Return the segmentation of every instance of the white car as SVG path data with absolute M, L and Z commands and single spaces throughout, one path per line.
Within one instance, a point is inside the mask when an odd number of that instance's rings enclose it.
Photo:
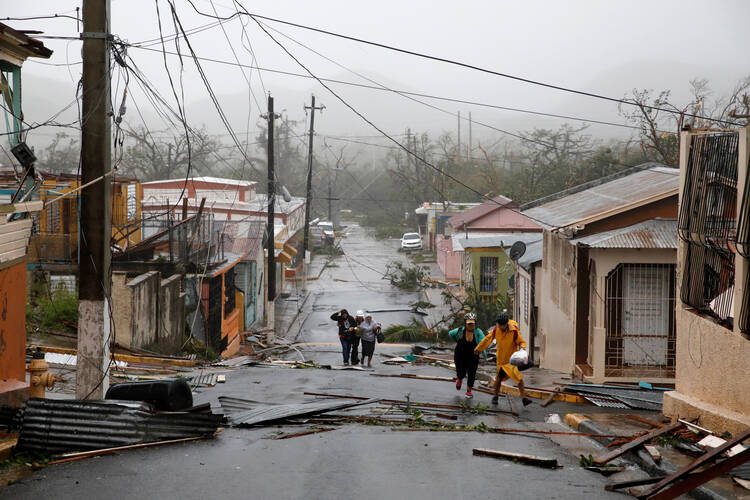
M 333 223 L 324 221 L 317 223 L 317 227 L 322 231 L 323 240 L 329 243 L 333 242 L 335 238 L 334 228 Z
M 404 233 L 401 239 L 401 249 L 406 250 L 422 250 L 422 241 L 421 236 L 417 233 Z

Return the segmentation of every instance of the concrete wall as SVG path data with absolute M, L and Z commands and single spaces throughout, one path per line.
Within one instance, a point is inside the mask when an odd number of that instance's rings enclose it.
M 135 349 L 150 347 L 166 353 L 178 351 L 183 339 L 185 324 L 185 296 L 180 290 L 182 275 L 175 275 L 163 281 L 158 271 L 152 271 L 139 276 L 129 281 L 125 272 L 113 272 L 112 283 L 112 296 L 113 306 L 112 311 L 115 329 L 115 341 L 122 346 Z
M 568 373 L 573 373 L 575 366 L 575 284 L 576 272 L 571 268 L 567 274 L 571 286 L 562 286 L 558 283 L 553 283 L 553 275 L 556 268 L 558 273 L 563 272 L 565 267 L 570 267 L 570 262 L 562 262 L 561 249 L 569 243 L 545 230 L 543 264 L 537 270 L 536 281 L 539 306 L 538 328 L 540 349 L 540 367 Z M 567 306 L 564 311 L 558 304 L 562 303 L 561 298 L 564 294 L 569 294 L 565 297 Z M 557 294 L 558 300 L 553 300 L 553 294 Z M 557 245 L 557 250 L 553 251 L 552 245 Z
M 699 424 L 718 432 L 728 431 L 734 435 L 750 427 L 750 339 L 740 331 L 736 317 L 741 309 L 746 293 L 750 293 L 745 287 L 749 264 L 747 260 L 736 254 L 734 301 L 735 321 L 732 330 L 719 325 L 711 318 L 699 316 L 686 305 L 678 301 L 677 312 L 676 391 L 665 393 L 663 414 L 690 419 L 699 418 Z M 743 195 L 750 149 L 750 135 L 747 128 L 740 131 L 738 171 L 738 214 Z M 688 133 L 683 133 L 681 139 L 681 194 L 685 175 L 685 162 L 688 157 L 687 145 L 689 141 Z M 680 242 L 677 276 L 678 291 L 681 285 L 685 248 L 685 242 Z
M 461 270 L 461 261 L 463 252 L 455 252 L 452 248 L 452 242 L 451 238 L 445 239 L 441 236 L 438 236 L 437 245 L 437 263 L 444 275 L 445 279 L 456 280 L 460 278 Z

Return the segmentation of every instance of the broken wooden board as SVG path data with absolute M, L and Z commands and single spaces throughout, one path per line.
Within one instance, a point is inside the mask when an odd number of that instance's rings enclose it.
M 658 436 L 676 430 L 684 425 L 680 422 L 676 422 L 653 430 L 616 449 L 594 459 L 593 463 L 599 465 L 605 464 L 631 450 L 632 450 Z
M 472 450 L 474 455 L 505 459 L 519 462 L 531 465 L 535 465 L 548 468 L 557 468 L 558 464 L 557 460 L 553 458 L 548 458 L 522 454 L 488 449 L 476 448 Z
M 551 403 L 553 402 L 556 395 L 560 393 L 562 389 L 558 387 L 554 389 L 554 390 L 550 395 L 546 397 L 542 403 L 539 406 L 546 407 Z
M 750 437 L 750 429 L 747 430 L 724 444 L 709 451 L 686 466 L 665 478 L 637 498 L 674 498 L 685 492 L 693 489 L 722 473 L 726 472 L 750 459 L 750 448 L 743 451 L 693 476 L 688 477 L 688 474 L 706 464 L 711 462 L 727 451 Z M 679 480 L 683 480 L 674 486 L 664 489 Z M 670 496 L 673 492 L 677 495 Z

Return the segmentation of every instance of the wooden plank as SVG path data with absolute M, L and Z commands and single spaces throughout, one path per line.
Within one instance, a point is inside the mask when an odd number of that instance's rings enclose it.
M 4 253 L 0 253 L 0 263 L 10 262 L 17 259 L 24 258 L 26 255 L 27 250 L 25 244 L 24 247 L 11 251 Z
M 0 214 L 8 214 L 28 212 L 37 212 L 43 210 L 44 206 L 44 202 L 40 200 L 38 201 L 24 202 L 9 204 L 0 205 Z
M 10 243 L 18 240 L 22 240 L 28 242 L 31 232 L 30 228 L 21 228 L 14 231 L 0 233 L 0 244 Z
M 639 498 L 648 498 L 654 500 L 669 500 L 674 499 L 692 490 L 750 460 L 750 447 L 741 452 L 701 471 L 690 474 L 686 474 L 683 479 L 679 482 L 670 486 L 666 489 L 655 493 L 650 496 L 639 496 Z M 656 491 L 656 486 L 650 490 L 651 491 Z M 665 478 L 662 482 L 666 481 L 670 478 Z
M 195 360 L 141 356 L 128 355 L 126 354 L 114 353 L 114 360 L 153 365 L 167 365 L 191 367 L 199 365 L 201 363 Z M 77 355 L 77 351 L 74 349 L 40 345 L 27 344 L 27 349 L 34 349 L 38 348 L 44 352 L 50 352 L 73 355 Z
M 660 427 L 663 424 L 652 420 L 648 419 L 635 415 L 627 414 L 629 415 L 625 415 L 625 418 L 641 423 L 648 425 L 654 428 Z
M 514 416 L 518 416 L 520 413 L 518 405 L 514 398 L 510 394 L 506 393 L 505 392 L 505 396 L 508 401 L 511 412 Z
M 0 234 L 5 234 L 7 233 L 25 229 L 30 230 L 33 222 L 32 219 L 23 219 L 5 223 L 0 223 Z M 0 216 L 0 221 L 4 221 L 6 219 Z
M 680 422 L 676 422 L 653 430 L 616 449 L 602 455 L 594 459 L 593 463 L 599 465 L 604 464 L 645 443 L 658 436 L 676 430 L 684 425 Z
M 25 254 L 28 242 L 28 238 L 24 237 L 5 243 L 0 243 L 0 255 L 4 255 L 12 253 L 18 250 L 22 250 Z
M 472 450 L 474 455 L 481 456 L 486 456 L 511 460 L 527 464 L 550 468 L 557 468 L 558 464 L 557 460 L 553 458 L 548 458 L 522 454 L 488 449 L 476 448 Z
M 145 443 L 95 450 L 71 453 L 60 455 L 58 459 L 48 462 L 47 465 L 51 465 L 69 462 L 91 457 L 109 454 L 113 454 L 121 451 L 171 444 L 197 440 L 206 438 L 204 435 L 184 438 Z
M 741 443 L 750 437 L 750 427 L 745 431 L 726 443 L 709 451 L 678 471 L 664 479 L 642 494 L 637 498 L 657 498 L 656 493 L 673 483 L 681 479 L 689 473 L 721 456 L 726 451 Z M 719 465 L 737 462 L 737 465 L 741 464 L 750 459 L 750 447 L 746 450 L 727 459 Z M 696 484 L 691 489 L 703 484 L 704 481 Z M 668 496 L 659 496 L 658 498 L 675 498 Z M 692 481 L 692 479 L 686 479 L 682 484 Z M 710 468 L 703 472 L 712 470 L 714 468 Z M 708 480 L 717 476 L 710 476 Z M 744 459 L 739 459 L 736 457 L 744 457 Z M 682 425 L 682 421 L 677 423 Z M 666 491 L 672 491 L 671 487 L 670 489 Z
M 539 406 L 546 407 L 551 403 L 554 401 L 555 395 L 560 393 L 562 389 L 558 386 Z

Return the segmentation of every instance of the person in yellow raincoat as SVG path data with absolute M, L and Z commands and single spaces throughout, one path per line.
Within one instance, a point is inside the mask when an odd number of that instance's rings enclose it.
M 525 397 L 523 377 L 518 368 L 510 363 L 510 358 L 516 351 L 527 348 L 527 344 L 521 335 L 517 322 L 510 320 L 507 312 L 501 312 L 496 319 L 497 323 L 487 334 L 474 350 L 476 354 L 488 348 L 494 339 L 496 343 L 497 374 L 495 381 L 492 403 L 497 405 L 501 382 L 509 378 L 517 383 L 524 406 L 530 404 L 531 400 Z

